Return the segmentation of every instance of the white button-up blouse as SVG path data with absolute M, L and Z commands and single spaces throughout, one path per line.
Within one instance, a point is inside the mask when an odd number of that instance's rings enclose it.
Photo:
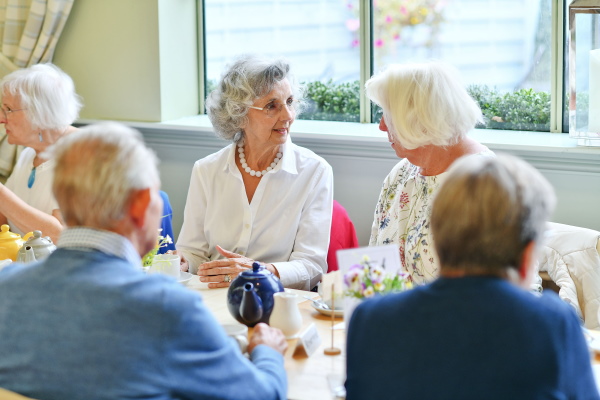
M 282 284 L 286 287 L 308 290 L 315 286 L 327 270 L 326 258 L 328 249 L 332 213 L 333 191 L 333 176 L 331 167 L 326 161 L 309 150 L 293 144 L 290 139 L 283 147 L 283 157 L 274 169 L 263 176 L 250 203 L 248 202 L 241 174 L 235 163 L 235 143 L 196 162 L 193 169 L 184 215 L 184 221 L 176 247 L 190 263 L 190 272 L 196 273 L 200 263 L 222 258 L 214 246 L 219 245 L 223 248 L 261 262 L 274 264 L 279 272 Z

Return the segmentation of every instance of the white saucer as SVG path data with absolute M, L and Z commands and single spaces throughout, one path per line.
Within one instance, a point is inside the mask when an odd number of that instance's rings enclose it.
M 331 316 L 333 313 L 334 317 L 342 317 L 343 315 L 343 310 L 339 309 L 333 310 L 327 309 L 320 307 L 314 303 L 312 301 L 311 303 L 312 307 L 320 313 L 327 316 Z
M 589 349 L 597 354 L 600 354 L 600 332 L 595 330 L 590 330 L 582 327 L 582 330 L 587 344 Z
M 179 276 L 178 282 L 186 286 L 193 276 L 191 273 L 181 271 L 180 274 L 180 278 Z

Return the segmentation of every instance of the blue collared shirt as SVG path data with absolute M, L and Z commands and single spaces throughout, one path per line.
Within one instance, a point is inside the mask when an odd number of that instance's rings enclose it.
M 66 229 L 62 232 L 57 244 L 57 248 L 66 248 L 84 250 L 90 251 L 95 250 L 124 259 L 134 266 L 141 266 L 141 260 L 140 256 L 128 239 L 123 236 L 113 232 L 87 227 L 73 227 Z
M 229 339 L 199 295 L 161 274 L 147 274 L 135 269 L 140 260 L 131 242 L 118 234 L 90 228 L 71 228 L 64 231 L 58 243 L 60 248 L 41 261 L 22 265 L 18 263 L 0 271 L 0 386 L 33 398 L 114 400 L 140 398 L 159 400 L 220 398 L 232 400 L 249 399 L 282 400 L 286 398 L 287 384 L 282 354 L 264 344 L 254 347 L 250 360 L 243 356 L 234 340 Z

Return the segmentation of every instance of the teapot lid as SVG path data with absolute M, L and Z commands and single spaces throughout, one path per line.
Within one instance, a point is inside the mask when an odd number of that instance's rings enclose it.
M 49 246 L 54 244 L 50 238 L 51 237 L 42 237 L 42 232 L 38 230 L 34 230 L 36 231 L 33 231 L 33 236 L 32 236 L 27 240 L 26 245 L 34 247 L 44 247 Z
M 22 237 L 18 234 L 10 231 L 10 226 L 7 224 L 3 224 L 0 228 L 0 241 L 12 241 L 20 239 Z
M 239 274 L 245 278 L 255 279 L 266 278 L 274 275 L 258 262 L 255 261 L 252 265 L 252 269 L 248 269 L 244 271 Z

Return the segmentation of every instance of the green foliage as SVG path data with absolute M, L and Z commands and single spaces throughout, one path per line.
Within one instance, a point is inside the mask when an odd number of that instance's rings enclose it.
M 331 79 L 326 83 L 318 81 L 304 83 L 307 103 L 307 107 L 301 118 L 311 120 L 323 120 L 353 122 L 359 122 L 360 115 L 359 102 L 360 85 L 358 81 L 335 84 Z
M 205 88 L 206 95 L 207 95 L 215 89 L 216 89 L 217 85 L 217 81 L 215 80 L 206 79 L 206 90 Z
M 467 88 L 469 93 L 479 105 L 484 116 L 484 124 L 477 126 L 480 128 L 514 130 L 549 131 L 550 123 L 550 113 L 551 103 L 550 94 L 546 92 L 537 92 L 532 89 L 522 89 L 512 92 L 502 93 L 485 85 L 472 85 Z
M 169 244 L 174 243 L 169 235 L 165 236 L 159 235 L 155 247 L 146 254 L 142 259 L 142 264 L 144 267 L 148 267 L 152 266 L 154 259 L 158 252 L 160 248 L 167 246 Z M 161 231 L 161 229 L 158 230 Z
M 512 130 L 549 131 L 550 123 L 550 94 L 542 91 L 538 92 L 531 89 L 520 89 L 513 92 L 503 93 L 486 85 L 471 85 L 466 89 L 479 105 L 484 116 L 484 124 L 478 125 L 477 128 Z M 360 106 L 359 102 L 360 84 L 358 80 L 344 83 L 334 83 L 331 79 L 326 82 L 317 81 L 311 82 L 304 82 L 307 107 L 300 118 L 307 120 L 316 120 L 354 122 L 360 122 Z M 374 104 L 373 111 L 373 121 L 378 122 L 381 117 L 381 109 Z M 213 81 L 207 81 L 207 89 L 214 89 L 217 83 Z M 578 103 L 587 100 L 578 98 Z

